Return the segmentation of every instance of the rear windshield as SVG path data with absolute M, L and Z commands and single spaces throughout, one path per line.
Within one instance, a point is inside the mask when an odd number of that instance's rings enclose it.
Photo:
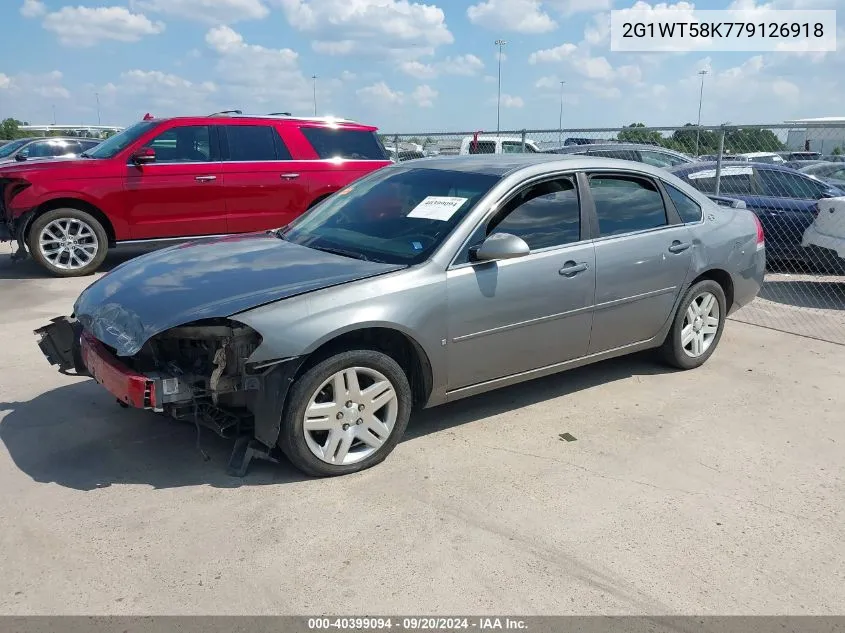
M 301 131 L 317 153 L 320 159 L 332 159 L 337 158 L 359 160 L 375 160 L 384 161 L 389 160 L 387 153 L 375 133 L 367 130 L 354 130 L 323 127 L 302 127 Z

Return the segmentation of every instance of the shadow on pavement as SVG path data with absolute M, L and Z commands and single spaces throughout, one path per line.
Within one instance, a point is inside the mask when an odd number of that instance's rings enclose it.
M 777 303 L 799 307 L 834 310 L 845 310 L 845 277 L 842 281 L 786 280 L 766 281 L 758 297 Z
M 198 443 L 209 458 L 206 462 L 197 447 L 196 427 L 144 411 L 123 409 L 98 385 L 91 380 L 73 378 L 78 382 L 42 394 L 27 402 L 0 402 L 0 413 L 6 413 L 0 424 L 0 438 L 17 466 L 35 481 L 87 491 L 119 484 L 144 484 L 159 488 L 206 485 L 222 488 L 288 483 L 307 479 L 286 461 L 276 464 L 255 460 L 245 478 L 230 477 L 225 470 L 234 443 L 202 428 Z M 614 360 L 517 385 L 414 414 L 405 437 L 411 440 L 482 418 L 493 416 L 599 385 L 637 375 L 652 375 L 671 371 L 642 354 Z
M 31 279 L 43 279 L 54 278 L 47 271 L 40 266 L 29 256 L 23 261 L 12 261 L 11 253 L 7 254 L 0 254 L 0 280 Z M 107 255 L 103 263 L 97 272 L 104 273 L 129 260 L 162 247 L 140 246 L 127 246 L 119 249 L 110 251 Z M 94 275 L 89 276 L 93 281 Z

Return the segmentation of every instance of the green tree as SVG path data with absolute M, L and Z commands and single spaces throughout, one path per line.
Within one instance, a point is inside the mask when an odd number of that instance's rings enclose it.
M 27 133 L 19 129 L 21 125 L 26 125 L 26 123 L 13 118 L 8 118 L 0 122 L 0 138 L 7 140 L 26 137 Z
M 832 152 L 832 155 L 838 156 L 842 154 L 842 151 L 840 147 L 836 147 Z
M 668 146 L 679 151 L 691 154 L 696 154 L 696 145 L 698 148 L 697 155 L 708 154 L 712 154 L 718 152 L 718 145 L 719 135 L 715 132 L 708 130 L 698 130 L 694 124 L 690 123 L 686 123 L 683 127 L 689 129 L 676 130 L 672 135 L 669 140 Z
M 733 153 L 766 152 L 772 152 L 783 151 L 786 147 L 771 130 L 763 129 L 735 129 L 726 131 L 725 142 L 725 149 Z
M 621 130 L 616 137 L 619 141 L 635 143 L 663 144 L 664 138 L 659 132 L 648 129 L 644 123 L 634 123 Z

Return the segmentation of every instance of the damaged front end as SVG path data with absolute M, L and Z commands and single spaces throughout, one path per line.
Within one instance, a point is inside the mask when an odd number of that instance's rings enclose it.
M 283 405 L 287 390 L 301 361 L 296 358 L 253 364 L 247 360 L 261 343 L 261 336 L 250 327 L 229 319 L 214 318 L 175 327 L 153 336 L 132 356 L 118 356 L 117 351 L 98 340 L 74 320 L 62 317 L 35 331 L 40 337 L 39 346 L 49 362 L 63 371 L 74 369 L 79 375 L 89 375 L 109 391 L 122 406 L 151 410 L 213 431 L 220 437 L 239 440 L 229 465 L 230 473 L 243 476 L 252 457 L 274 459 Z

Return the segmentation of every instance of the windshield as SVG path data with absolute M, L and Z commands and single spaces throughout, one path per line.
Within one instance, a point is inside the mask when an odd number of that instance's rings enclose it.
M 93 158 L 102 159 L 111 158 L 130 145 L 148 131 L 160 123 L 156 121 L 142 121 L 133 125 L 119 133 L 105 140 L 94 148 L 90 149 L 85 152 L 85 156 Z
M 10 156 L 14 153 L 21 147 L 32 139 L 20 139 L 6 144 L 0 147 L 0 158 L 4 158 Z
M 484 174 L 420 168 L 408 165 L 386 168 L 375 172 L 335 194 L 284 228 L 279 234 L 283 239 L 312 248 L 335 252 L 352 257 L 394 264 L 415 264 L 426 260 L 474 206 L 499 180 L 498 176 Z

